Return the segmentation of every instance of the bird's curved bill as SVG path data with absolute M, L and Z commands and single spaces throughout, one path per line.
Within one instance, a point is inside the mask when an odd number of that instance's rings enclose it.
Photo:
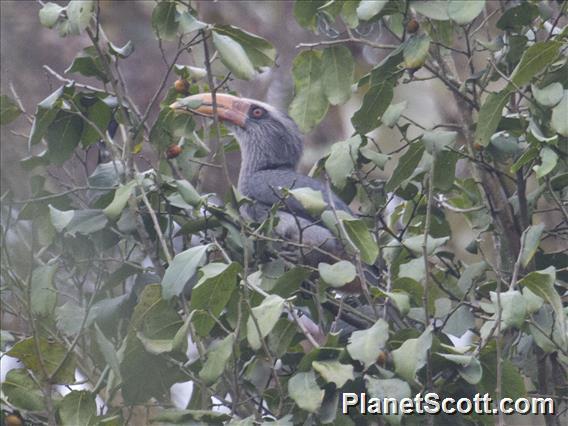
M 241 98 L 225 94 L 216 94 L 216 100 L 217 112 L 219 119 L 226 121 L 244 128 L 250 106 L 249 102 Z M 213 117 L 214 113 L 212 97 L 211 93 L 203 93 L 176 100 L 169 107 L 177 111 L 188 112 L 209 117 Z

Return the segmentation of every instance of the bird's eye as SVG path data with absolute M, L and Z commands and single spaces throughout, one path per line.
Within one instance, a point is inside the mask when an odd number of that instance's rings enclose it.
M 265 115 L 266 111 L 263 108 L 259 107 L 254 107 L 251 111 L 251 115 L 252 117 L 257 119 L 261 118 Z

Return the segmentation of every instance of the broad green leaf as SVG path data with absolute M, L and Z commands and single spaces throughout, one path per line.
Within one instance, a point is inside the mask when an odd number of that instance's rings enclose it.
M 98 348 L 102 355 L 104 359 L 115 375 L 120 379 L 120 367 L 116 349 L 110 340 L 109 341 L 96 323 L 95 325 L 95 335 Z
M 162 296 L 165 300 L 169 300 L 175 296 L 180 295 L 183 290 L 185 285 L 195 274 L 199 266 L 201 266 L 205 258 L 209 245 L 201 245 L 189 249 L 177 254 L 165 272 L 162 282 Z
M 388 398 L 393 398 L 399 401 L 405 398 L 411 398 L 411 389 L 408 383 L 402 380 L 396 378 L 384 379 L 379 379 L 373 376 L 365 375 L 364 377 L 366 388 L 370 397 L 377 398 L 382 401 Z M 384 414 L 389 424 L 393 425 L 397 425 L 401 423 L 402 414 Z
M 382 292 L 387 296 L 394 302 L 394 304 L 399 311 L 402 316 L 406 316 L 410 309 L 410 296 L 406 292 L 400 291 L 393 292 Z
M 526 301 L 518 290 L 510 290 L 509 291 L 500 293 L 501 315 L 501 319 L 504 323 L 504 327 L 514 327 L 519 328 L 523 325 L 526 315 Z M 491 300 L 497 312 L 498 307 L 497 294 L 496 292 L 490 292 Z
M 104 136 L 112 117 L 112 110 L 103 100 L 98 100 L 91 106 L 90 106 L 85 115 L 90 122 L 84 121 L 81 139 L 82 148 L 86 148 L 102 139 L 101 134 Z
M 166 409 L 161 411 L 150 419 L 150 423 L 156 423 L 162 425 L 182 424 L 183 425 L 221 425 L 227 423 L 231 418 L 229 415 L 215 411 L 199 410 L 194 410 L 186 409 L 182 410 L 174 409 Z
M 59 111 L 52 123 L 50 123 L 45 135 L 48 145 L 48 157 L 52 163 L 60 165 L 70 158 L 75 148 L 79 143 L 83 129 L 83 120 L 77 115 L 62 111 Z
M 103 214 L 102 210 L 94 209 L 75 210 L 65 211 L 60 211 L 51 206 L 50 207 L 50 215 L 52 223 L 58 232 L 64 232 L 74 236 L 77 233 L 88 235 L 101 230 L 105 227 L 108 222 L 107 217 Z
M 344 1 L 342 4 L 342 8 L 340 14 L 344 22 L 349 28 L 354 29 L 359 25 L 359 21 L 356 10 L 359 4 L 359 2 L 355 0 L 353 1 Z
M 481 381 L 477 384 L 478 390 L 482 393 L 489 393 L 494 398 L 496 397 L 495 392 L 497 380 L 497 360 L 495 346 L 495 342 L 491 342 L 491 344 L 487 345 L 482 351 L 479 359 L 482 367 L 483 372 Z M 502 397 L 518 398 L 527 396 L 523 377 L 516 366 L 509 359 L 502 359 L 501 371 Z
M 351 241 L 352 241 L 359 251 L 363 262 L 369 265 L 373 265 L 375 262 L 379 253 L 378 246 L 372 235 L 363 221 L 358 219 L 342 219 L 346 231 Z
M 306 411 L 313 413 L 317 411 L 321 407 L 324 396 L 324 390 L 319 388 L 314 371 L 310 370 L 309 372 L 301 372 L 294 375 L 288 382 L 288 391 L 289 395 L 300 408 Z
M 376 362 L 379 355 L 384 348 L 388 338 L 388 331 L 389 327 L 387 322 L 380 318 L 373 326 L 368 329 L 353 332 L 349 339 L 346 348 L 351 358 L 361 362 L 365 367 L 367 369 Z
M 120 47 L 115 45 L 111 42 L 108 43 L 109 51 L 109 53 L 120 58 L 125 59 L 129 57 L 134 51 L 134 45 L 130 39 L 124 46 Z
M 541 223 L 537 225 L 530 226 L 524 231 L 521 238 L 522 242 L 523 248 L 521 255 L 521 262 L 522 266 L 526 268 L 536 252 L 539 246 L 542 233 L 544 229 L 544 223 Z
M 515 90 L 515 87 L 521 87 L 529 83 L 533 77 L 551 64 L 556 58 L 558 56 L 561 43 L 557 41 L 549 41 L 545 42 L 538 42 L 528 48 L 523 54 L 519 63 L 511 75 L 511 81 L 506 88 L 511 91 Z
M 95 9 L 95 2 L 92 0 L 71 0 L 66 8 L 67 16 L 69 23 L 70 34 L 75 35 L 80 35 L 88 26 L 94 15 Z
M 542 306 L 544 302 L 542 298 L 533 293 L 530 289 L 526 287 L 522 289 L 522 294 L 525 299 L 527 312 L 530 314 L 537 312 Z
M 92 47 L 87 47 L 80 52 L 75 56 L 71 65 L 65 71 L 65 73 L 78 73 L 84 76 L 90 77 L 94 77 L 106 84 L 109 80 L 109 76 L 107 76 L 100 57 L 97 51 Z M 105 129 L 100 129 L 104 131 Z
M 450 19 L 459 25 L 464 25 L 469 23 L 475 19 L 483 10 L 485 6 L 485 0 L 470 0 L 466 1 L 458 0 L 450 0 L 448 3 L 448 8 L 447 12 Z
M 255 68 L 264 67 L 272 67 L 276 58 L 276 49 L 266 40 L 256 35 L 234 26 L 224 25 L 222 26 L 215 26 L 215 31 L 219 34 L 225 35 L 230 37 L 240 44 Z
M 200 310 L 209 314 L 206 316 L 202 315 L 193 320 L 196 332 L 201 336 L 207 336 L 210 331 L 215 324 L 215 320 L 209 316 L 219 316 L 231 298 L 233 292 L 237 287 L 237 275 L 241 268 L 238 263 L 232 262 L 231 264 L 215 263 L 211 263 L 205 266 L 200 269 L 202 276 L 191 292 L 191 310 Z
M 356 135 L 345 141 L 338 142 L 332 145 L 329 155 L 325 162 L 325 169 L 330 178 L 333 185 L 334 186 L 339 189 L 343 189 L 347 181 L 347 178 L 351 176 L 357 162 L 358 154 L 358 149 L 361 143 L 361 137 Z
M 334 383 L 339 390 L 348 380 L 354 380 L 353 366 L 350 364 L 343 364 L 338 361 L 330 360 L 332 361 L 314 361 L 312 364 L 313 369 L 328 383 Z
M 410 3 L 411 7 L 418 13 L 427 17 L 431 19 L 438 20 L 449 20 L 450 18 L 448 15 L 448 0 L 415 0 Z
M 179 24 L 176 18 L 176 3 L 172 1 L 163 1 L 158 3 L 154 9 L 152 15 L 152 26 L 157 37 L 164 40 L 175 40 Z
M 282 313 L 284 308 L 285 300 L 279 296 L 275 295 L 270 295 L 264 299 L 261 304 L 251 309 L 250 315 L 247 321 L 247 340 L 252 349 L 257 350 L 261 348 L 261 340 L 268 335 L 276 324 Z
M 564 90 L 562 84 L 558 82 L 554 82 L 549 85 L 540 89 L 535 85 L 531 85 L 531 89 L 534 97 L 537 102 L 541 105 L 547 107 L 553 107 L 561 101 L 564 96 Z
M 98 165 L 88 179 L 90 185 L 95 188 L 112 187 L 118 185 L 124 173 L 124 166 L 121 162 L 115 161 L 116 162 L 110 161 L 112 162 L 102 163 Z
M 324 118 L 328 108 L 328 102 L 326 98 L 322 80 L 322 61 L 319 52 L 313 51 L 303 51 L 294 59 L 292 73 L 294 78 L 295 90 L 295 96 L 290 106 L 289 111 L 290 115 L 298 125 L 303 132 L 308 132 Z
M 506 89 L 498 93 L 491 93 L 482 105 L 479 112 L 476 130 L 474 138 L 474 143 L 482 146 L 486 146 L 489 144 L 491 136 L 494 134 L 501 120 L 503 110 L 509 99 L 509 93 Z
M 244 48 L 236 41 L 232 38 L 213 31 L 213 42 L 219 54 L 224 65 L 237 77 L 246 80 L 251 79 L 255 74 L 255 69 Z
M 556 318 L 553 309 L 550 305 L 545 305 L 531 316 L 534 324 L 529 323 L 529 330 L 537 346 L 547 353 L 558 352 L 558 346 L 565 349 L 568 349 L 568 340 L 562 330 L 562 328 Z
M 552 111 L 551 122 L 551 127 L 559 134 L 565 137 L 568 137 L 568 90 L 565 90 L 562 100 L 554 107 Z
M 354 63 L 352 55 L 349 49 L 344 46 L 335 46 L 324 49 L 322 57 L 322 70 L 323 74 L 322 81 L 324 92 L 330 104 L 335 105 L 341 104 L 347 101 L 351 95 L 351 86 L 353 82 Z
M 30 147 L 40 142 L 46 131 L 57 115 L 62 105 L 62 100 L 61 98 L 65 90 L 65 86 L 62 86 L 51 94 L 41 102 L 37 106 L 28 143 L 29 148 Z
M 22 112 L 16 103 L 12 99 L 5 95 L 0 95 L 0 125 L 5 125 L 11 122 L 17 118 Z
M 318 9 L 326 3 L 326 0 L 310 0 L 306 1 L 294 1 L 294 16 L 296 20 L 300 26 L 314 30 L 316 26 L 316 21 L 318 12 Z
M 484 261 L 472 264 L 466 266 L 459 279 L 457 283 L 458 288 L 462 291 L 461 297 L 467 293 L 472 290 L 474 284 L 482 275 L 487 269 L 488 265 Z
M 388 193 L 393 191 L 408 178 L 412 175 L 424 154 L 425 148 L 423 143 L 413 143 L 408 149 L 400 158 L 396 168 L 385 186 L 385 189 Z
M 404 65 L 406 68 L 413 69 L 419 68 L 425 63 L 430 45 L 431 39 L 427 34 L 413 35 L 408 41 L 403 51 Z
M 504 30 L 513 30 L 519 33 L 523 26 L 528 25 L 538 16 L 539 12 L 537 6 L 528 2 L 523 2 L 519 5 L 508 9 L 502 14 L 496 24 L 497 28 Z
M 438 353 L 436 354 L 446 359 L 459 366 L 458 373 L 469 383 L 475 385 L 481 380 L 482 376 L 482 369 L 479 360 L 472 355 L 462 355 L 452 354 Z
M 388 0 L 361 0 L 358 5 L 356 10 L 357 16 L 360 20 L 368 20 L 379 14 L 384 7 L 388 2 Z
M 387 161 L 391 159 L 391 156 L 378 152 L 366 146 L 358 149 L 362 156 L 371 161 L 378 167 L 383 171 L 385 166 Z
M 176 185 L 179 193 L 185 202 L 186 202 L 192 206 L 196 207 L 200 204 L 202 200 L 200 195 L 190 182 L 186 180 L 176 180 Z
M 114 220 L 120 216 L 135 188 L 137 183 L 136 180 L 133 180 L 124 185 L 121 185 L 116 189 L 113 200 L 103 211 L 103 212 L 109 219 Z
M 207 355 L 207 359 L 203 365 L 202 369 L 199 372 L 199 376 L 206 384 L 211 385 L 222 375 L 230 358 L 233 353 L 233 347 L 235 340 L 235 334 L 232 333 L 220 341 L 214 343 L 208 350 Z
M 403 240 L 403 245 L 413 252 L 415 254 L 420 255 L 423 253 L 424 241 L 424 235 L 416 235 Z M 445 244 L 449 239 L 449 237 L 434 238 L 429 236 L 427 240 L 426 249 L 428 255 L 432 255 L 435 251 L 438 248 Z
M 319 263 L 318 268 L 320 276 L 324 282 L 335 288 L 339 288 L 353 281 L 356 276 L 356 270 L 354 265 L 348 261 L 342 260 L 332 265 L 325 263 Z
M 394 127 L 398 121 L 402 113 L 406 109 L 407 101 L 405 101 L 395 104 L 391 104 L 384 113 L 381 120 L 383 124 L 387 125 L 390 129 Z
M 426 362 L 427 353 L 432 344 L 432 330 L 429 326 L 418 338 L 406 340 L 398 349 L 392 351 L 392 355 L 396 373 L 404 379 L 410 382 L 414 382 L 417 371 L 421 369 L 425 364 Z
M 449 191 L 453 187 L 456 175 L 455 173 L 457 161 L 461 158 L 459 153 L 452 150 L 444 150 L 439 153 L 436 158 L 436 165 L 434 171 L 434 189 L 441 191 Z
M 178 22 L 178 27 L 179 33 L 184 34 L 190 33 L 196 31 L 207 28 L 207 24 L 198 20 L 192 15 L 188 12 L 183 12 L 176 18 Z
M 67 347 L 56 341 L 51 341 L 41 337 L 36 340 L 33 336 L 20 341 L 13 346 L 7 353 L 7 355 L 17 358 L 30 370 L 34 373 L 35 377 L 44 382 L 51 378 L 51 383 L 64 384 L 74 384 L 75 360 L 73 353 L 67 355 Z M 55 376 L 51 377 L 56 372 Z
M 558 160 L 558 156 L 555 151 L 547 146 L 541 149 L 540 154 L 541 164 L 533 166 L 533 169 L 536 173 L 537 178 L 541 178 L 547 175 L 556 167 Z
M 2 390 L 8 401 L 15 407 L 22 410 L 37 411 L 41 411 L 45 409 L 43 393 L 37 384 L 26 369 L 20 368 L 16 368 L 7 372 L 1 386 Z
M 34 314 L 43 317 L 48 317 L 53 314 L 57 301 L 57 292 L 54 283 L 54 278 L 59 266 L 55 263 L 40 266 L 33 270 L 31 281 L 31 309 Z
M 97 413 L 97 407 L 95 401 L 95 394 L 88 391 L 81 391 L 73 390 L 63 398 L 59 404 L 58 411 L 59 417 L 63 426 L 69 426 L 84 425 L 86 426 L 98 424 Z
M 292 189 L 288 191 L 312 216 L 316 217 L 320 215 L 323 210 L 325 210 L 328 205 L 324 200 L 321 191 L 316 190 L 309 188 L 305 187 L 303 188 Z
M 432 131 L 426 131 L 422 137 L 422 141 L 424 144 L 427 152 L 434 156 L 445 150 L 446 148 L 454 143 L 457 138 L 457 132 L 453 131 L 445 131 L 436 130 Z

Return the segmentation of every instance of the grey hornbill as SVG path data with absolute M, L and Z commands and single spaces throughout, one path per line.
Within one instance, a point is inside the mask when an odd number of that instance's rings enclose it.
M 294 197 L 285 197 L 282 188 L 310 188 L 321 192 L 325 202 L 336 209 L 353 214 L 346 203 L 329 190 L 328 186 L 317 180 L 296 171 L 303 149 L 302 135 L 292 119 L 268 104 L 251 99 L 241 98 L 225 94 L 216 94 L 217 115 L 234 133 L 240 146 L 242 158 L 238 184 L 238 188 L 241 193 L 254 201 L 253 205 L 247 207 L 243 213 L 251 219 L 257 221 L 263 220 L 273 205 L 279 202 L 286 204 L 278 212 L 279 219 L 275 232 L 284 240 L 297 242 L 301 239 L 302 245 L 316 248 L 303 252 L 305 263 L 316 267 L 320 261 L 331 261 L 326 252 L 341 258 L 348 257 L 342 244 L 325 226 L 318 223 L 319 218 L 313 217 Z M 169 106 L 173 109 L 209 117 L 213 117 L 213 102 L 211 93 L 204 93 L 178 100 Z M 347 285 L 345 290 L 351 291 L 360 289 L 357 280 Z

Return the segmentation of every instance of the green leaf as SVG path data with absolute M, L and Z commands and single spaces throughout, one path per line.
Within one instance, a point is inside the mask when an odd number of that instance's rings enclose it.
M 393 95 L 394 82 L 390 79 L 386 78 L 382 79 L 375 79 L 371 78 L 372 83 L 364 97 L 360 110 L 356 111 L 352 118 L 352 123 L 358 133 L 363 134 L 367 133 L 376 128 L 379 124 L 379 120 L 392 101 Z
M 328 205 L 324 200 L 321 191 L 316 190 L 306 187 L 302 188 L 292 189 L 288 191 L 312 216 L 316 217 L 320 215 L 322 211 L 326 209 Z
M 423 254 L 424 239 L 424 235 L 418 235 L 410 237 L 403 240 L 403 245 L 413 252 L 414 254 L 419 255 Z M 430 236 L 428 236 L 426 247 L 427 255 L 432 255 L 435 251 L 437 249 L 449 241 L 449 237 L 434 238 Z
M 344 219 L 343 223 L 349 237 L 360 252 L 361 260 L 368 265 L 373 265 L 378 257 L 379 251 L 378 246 L 372 235 L 363 221 L 358 219 Z
M 88 235 L 101 230 L 105 227 L 108 222 L 107 217 L 103 214 L 102 210 L 94 209 L 75 210 L 63 211 L 58 210 L 50 205 L 50 213 L 51 221 L 55 228 L 59 232 L 65 232 L 74 236 L 77 233 Z
M 568 137 L 568 90 L 565 90 L 563 97 L 559 104 L 554 107 L 552 111 L 551 122 L 551 127 L 559 134 L 565 137 Z
M 24 410 L 35 411 L 40 411 L 45 410 L 44 399 L 42 391 L 26 369 L 13 369 L 8 371 L 1 385 L 3 393 L 9 402 L 17 408 Z
M 547 353 L 558 352 L 558 345 L 565 350 L 568 348 L 568 343 L 565 335 L 562 334 L 562 328 L 556 319 L 553 309 L 550 305 L 545 305 L 533 314 L 531 323 L 529 323 L 529 330 L 537 346 Z
M 446 148 L 454 143 L 457 138 L 457 132 L 453 131 L 443 131 L 435 130 L 433 131 L 426 131 L 422 137 L 422 141 L 424 144 L 427 152 L 432 155 L 435 156 L 446 149 Z
M 219 54 L 224 65 L 237 77 L 246 80 L 251 79 L 255 74 L 255 69 L 244 48 L 236 41 L 232 38 L 213 31 L 213 42 Z
M 538 42 L 529 47 L 523 54 L 519 63 L 511 75 L 511 81 L 506 88 L 511 91 L 517 87 L 521 87 L 529 83 L 533 77 L 546 68 L 558 57 L 560 48 L 562 44 L 557 41 L 549 41 L 545 42 Z
M 497 397 L 495 393 L 497 380 L 497 360 L 494 341 L 491 344 L 486 346 L 482 351 L 479 359 L 483 370 L 482 378 L 477 386 L 480 393 L 489 393 L 493 398 Z M 502 359 L 501 371 L 502 397 L 506 397 L 514 399 L 527 396 L 523 377 L 516 366 L 509 359 Z
M 530 24 L 539 14 L 537 6 L 528 2 L 523 2 L 518 6 L 512 7 L 504 12 L 496 23 L 497 28 L 504 30 L 512 30 L 518 32 L 522 29 L 522 27 Z
M 176 255 L 167 269 L 162 280 L 162 296 L 165 300 L 169 300 L 175 296 L 179 296 L 182 292 L 186 283 L 194 276 L 199 266 L 201 266 L 206 256 L 209 245 L 194 246 Z
M 202 276 L 192 291 L 190 306 L 192 310 L 201 310 L 215 317 L 219 316 L 231 298 L 233 292 L 237 287 L 237 280 L 238 274 L 241 268 L 238 263 L 234 262 L 230 264 L 212 263 L 201 268 Z M 197 333 L 201 336 L 207 336 L 215 322 L 213 318 L 201 316 L 193 321 Z
M 322 82 L 322 61 L 319 52 L 313 51 L 303 51 L 294 59 L 292 71 L 295 87 L 295 96 L 290 106 L 289 111 L 290 115 L 298 125 L 301 131 L 308 132 L 324 118 L 328 108 L 328 104 Z
M 22 112 L 15 102 L 12 99 L 5 95 L 0 95 L 0 125 L 5 125 L 15 120 Z
M 294 8 L 293 12 L 296 20 L 300 26 L 314 30 L 316 27 L 316 21 L 318 9 L 326 3 L 326 0 L 297 0 L 294 4 Z
M 102 211 L 109 219 L 114 220 L 120 216 L 135 188 L 137 183 L 136 180 L 132 180 L 124 185 L 120 185 L 116 190 L 112 202 Z
M 482 105 L 479 112 L 476 130 L 474 138 L 474 143 L 482 146 L 486 146 L 489 144 L 491 137 L 495 132 L 501 120 L 503 110 L 509 99 L 509 92 L 505 90 L 498 93 L 491 93 Z
M 48 145 L 48 155 L 51 162 L 58 165 L 62 164 L 70 158 L 75 148 L 78 144 L 81 138 L 81 134 L 83 130 L 83 121 L 79 116 L 63 111 L 59 111 L 53 121 L 49 126 L 45 135 Z
M 187 409 L 183 410 L 171 409 L 167 409 L 161 411 L 156 415 L 151 418 L 150 422 L 165 425 L 179 424 L 186 425 L 220 425 L 224 424 L 232 418 L 229 415 L 215 411 L 199 410 L 191 410 Z
M 154 9 L 152 15 L 152 26 L 157 37 L 164 40 L 175 40 L 179 24 L 176 18 L 176 3 L 172 1 L 163 1 L 158 3 Z
M 332 287 L 339 288 L 353 281 L 356 276 L 356 270 L 354 265 L 348 261 L 342 260 L 332 265 L 325 263 L 319 263 L 318 268 L 320 277 L 328 284 Z
M 480 363 L 478 359 L 471 355 L 460 355 L 452 354 L 438 353 L 436 354 L 446 359 L 459 366 L 458 371 L 460 375 L 465 380 L 469 383 L 475 385 L 481 380 L 482 376 L 482 368 Z
M 342 7 L 340 15 L 346 25 L 351 29 L 356 28 L 359 24 L 359 20 L 356 12 L 359 2 L 355 0 L 353 1 L 345 1 L 342 3 Z
M 71 35 L 80 35 L 88 26 L 94 15 L 95 9 L 95 2 L 92 0 L 71 0 L 66 8 L 67 16 L 69 23 L 69 30 Z
M 62 12 L 66 9 L 54 3 L 48 2 L 40 9 L 39 14 L 40 24 L 48 28 L 53 28 L 57 23 L 63 16 Z
M 501 319 L 504 324 L 503 328 L 512 327 L 521 328 L 527 315 L 526 305 L 526 301 L 519 291 L 513 290 L 508 290 L 510 291 L 500 293 L 500 302 L 502 311 L 501 314 Z M 490 297 L 496 311 L 498 310 L 497 292 L 490 292 Z
M 17 358 L 30 370 L 34 373 L 35 377 L 44 382 L 51 378 L 51 383 L 64 384 L 74 384 L 75 360 L 73 353 L 67 356 L 67 347 L 56 341 L 49 341 L 43 338 L 37 338 L 31 337 L 20 341 L 13 346 L 7 353 L 9 356 Z M 57 373 L 54 377 L 50 377 L 57 371 Z
M 399 401 L 405 398 L 411 398 L 411 389 L 408 383 L 399 379 L 394 378 L 390 379 L 378 379 L 369 375 L 365 375 L 364 378 L 367 391 L 372 398 L 378 398 L 382 401 L 388 398 L 393 398 Z M 402 414 L 385 414 L 382 415 L 386 417 L 388 424 L 397 425 L 401 423 Z
M 332 145 L 330 153 L 325 162 L 325 169 L 330 178 L 332 183 L 337 189 L 344 189 L 348 177 L 350 177 L 356 165 L 358 154 L 358 149 L 361 143 L 361 136 L 356 135 L 345 141 L 338 142 Z
M 436 166 L 434 170 L 434 186 L 436 190 L 443 191 L 447 191 L 451 190 L 454 184 L 456 174 L 455 173 L 457 161 L 461 158 L 458 152 L 447 150 L 449 151 L 443 151 L 438 154 L 436 158 Z
M 179 193 L 185 202 L 194 207 L 199 206 L 202 201 L 200 194 L 196 190 L 191 183 L 186 180 L 176 180 L 176 185 Z
M 450 0 L 448 3 L 448 8 L 447 12 L 450 19 L 459 25 L 464 25 L 469 23 L 473 21 L 483 10 L 485 6 L 485 0 L 470 0 L 466 1 L 458 0 Z
M 108 44 L 109 49 L 109 53 L 120 58 L 125 59 L 129 57 L 134 51 L 134 45 L 130 39 L 125 45 L 121 47 L 117 46 L 110 42 Z
M 117 377 L 120 378 L 120 367 L 116 349 L 110 340 L 109 341 L 96 323 L 95 325 L 95 336 L 99 351 L 101 352 L 105 361 Z
M 276 49 L 266 40 L 256 35 L 234 26 L 224 25 L 215 25 L 215 32 L 228 36 L 240 44 L 245 51 L 248 57 L 254 66 L 256 68 L 273 66 L 276 58 Z
M 537 225 L 530 226 L 524 231 L 521 238 L 523 249 L 521 255 L 521 263 L 524 268 L 526 268 L 536 252 L 540 243 L 540 239 L 545 226 L 544 223 L 541 223 Z
M 547 146 L 541 149 L 540 154 L 541 164 L 533 166 L 533 169 L 536 173 L 537 178 L 541 178 L 549 174 L 556 167 L 558 160 L 558 156 L 555 151 Z
M 402 316 L 406 316 L 410 309 L 410 296 L 406 292 L 400 291 L 396 291 L 394 292 L 382 292 L 387 296 L 392 299 L 392 300 Z
M 187 12 L 182 12 L 177 18 L 178 23 L 179 27 L 179 33 L 184 34 L 190 33 L 196 31 L 207 28 L 207 24 L 198 20 L 194 16 Z
M 260 305 L 251 309 L 251 313 L 247 321 L 247 340 L 252 349 L 257 350 L 261 348 L 261 339 L 267 336 L 276 324 L 282 313 L 284 308 L 285 300 L 279 296 L 275 295 L 270 295 L 264 299 Z
M 321 407 L 324 396 L 324 390 L 320 389 L 317 383 L 315 374 L 313 370 L 308 371 L 310 372 L 301 372 L 294 375 L 288 382 L 288 391 L 289 395 L 300 408 L 306 411 L 313 413 L 317 411 Z
M 61 98 L 64 92 L 65 86 L 62 86 L 51 94 L 37 105 L 36 111 L 30 134 L 30 138 L 28 142 L 28 146 L 34 145 L 40 142 L 50 124 L 51 124 L 57 115 L 59 110 L 62 106 L 62 102 Z
M 85 426 L 98 424 L 97 413 L 97 407 L 95 401 L 95 395 L 88 391 L 76 391 L 74 390 L 65 396 L 60 402 L 58 410 L 59 417 L 63 426 L 68 425 L 68 426 L 85 425 Z
M 366 146 L 358 149 L 362 156 L 371 161 L 378 167 L 383 171 L 385 166 L 387 161 L 391 159 L 391 156 L 378 152 Z
M 59 266 L 55 263 L 40 266 L 33 270 L 31 281 L 31 309 L 33 314 L 42 317 L 47 317 L 53 314 L 57 301 L 57 292 L 54 285 L 54 278 Z
M 404 65 L 406 68 L 413 69 L 420 68 L 425 62 L 427 58 L 431 40 L 429 36 L 425 34 L 418 35 L 415 35 L 410 38 L 406 44 L 403 51 Z
M 398 121 L 402 113 L 406 109 L 407 101 L 405 101 L 395 104 L 391 104 L 384 113 L 381 120 L 383 124 L 384 124 L 390 128 L 394 127 Z
M 427 17 L 431 19 L 438 20 L 449 20 L 450 18 L 448 15 L 448 0 L 415 0 L 410 3 L 412 8 L 418 13 Z
M 351 86 L 353 82 L 354 63 L 352 55 L 349 49 L 344 46 L 335 46 L 324 49 L 322 57 L 322 69 L 323 73 L 322 82 L 325 94 L 330 104 L 335 105 L 341 104 L 347 101 L 351 95 Z
M 553 107 L 561 101 L 564 96 L 564 92 L 562 84 L 558 82 L 553 82 L 547 86 L 540 89 L 535 85 L 531 85 L 531 89 L 534 97 L 537 102 L 541 105 L 547 107 Z
M 380 318 L 373 326 L 368 329 L 353 332 L 349 339 L 346 348 L 351 358 L 361 362 L 365 367 L 367 369 L 376 362 L 379 355 L 384 348 L 388 338 L 388 331 L 389 327 L 387 322 Z
M 313 369 L 328 383 L 334 383 L 337 388 L 341 388 L 348 380 L 354 380 L 353 366 L 350 364 L 343 364 L 338 361 L 332 361 L 314 361 L 312 364 Z
M 425 148 L 423 143 L 413 143 L 401 157 L 396 168 L 385 186 L 385 191 L 392 192 L 413 174 L 423 155 Z
M 98 53 L 93 47 L 87 47 L 77 54 L 73 60 L 72 64 L 65 71 L 65 73 L 78 73 L 87 77 L 94 77 L 105 83 L 109 82 L 109 76 L 107 76 Z
M 400 347 L 391 353 L 397 374 L 407 381 L 412 382 L 415 380 L 416 374 L 425 364 L 428 350 L 431 348 L 432 342 L 432 330 L 429 326 L 418 338 L 406 340 Z
M 82 130 L 81 141 L 83 148 L 86 148 L 102 139 L 101 134 L 104 136 L 112 117 L 112 110 L 103 100 L 98 100 L 91 106 L 90 106 L 85 115 L 90 122 L 84 121 Z
M 214 383 L 223 373 L 230 358 L 233 353 L 233 347 L 236 335 L 232 333 L 220 341 L 214 343 L 208 350 L 207 355 L 207 359 L 199 373 L 199 377 L 203 380 L 205 384 L 210 385 Z
M 356 10 L 357 16 L 360 20 L 368 20 L 379 14 L 384 7 L 388 2 L 388 0 L 361 0 L 358 5 Z

